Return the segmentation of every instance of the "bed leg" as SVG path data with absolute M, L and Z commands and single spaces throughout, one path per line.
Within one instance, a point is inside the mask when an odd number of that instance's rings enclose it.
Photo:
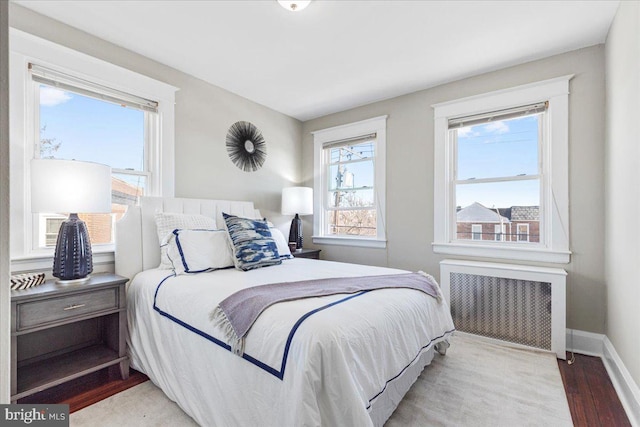
M 450 344 L 448 341 L 440 341 L 435 345 L 435 349 L 440 355 L 445 356 L 448 348 L 449 348 Z

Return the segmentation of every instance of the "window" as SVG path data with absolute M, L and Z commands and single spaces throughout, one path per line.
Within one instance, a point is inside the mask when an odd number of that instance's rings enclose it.
M 529 224 L 517 224 L 517 241 L 522 242 L 528 242 L 529 240 Z
M 45 158 L 88 161 L 106 164 L 112 167 L 112 214 L 79 214 L 87 225 L 92 245 L 108 244 L 113 243 L 115 221 L 123 216 L 128 205 L 134 204 L 144 194 L 150 175 L 147 149 L 151 144 L 148 130 L 156 126 L 157 116 L 157 103 L 82 80 L 69 75 L 30 63 L 33 92 L 40 105 L 34 111 L 34 133 L 39 133 L 35 157 Z M 46 227 L 41 227 L 42 221 L 35 222 L 34 247 L 52 247 L 56 245 L 57 230 L 53 225 L 60 222 L 58 218 L 51 218 L 51 214 L 40 213 L 40 218 L 46 218 Z
M 60 221 L 67 217 L 67 213 L 32 214 L 30 210 L 29 167 L 31 158 L 44 157 L 93 161 L 108 164 L 113 168 L 112 183 L 112 214 L 84 216 L 80 213 L 87 224 L 94 244 L 94 261 L 112 263 L 113 223 L 139 195 L 174 196 L 174 119 L 175 87 L 14 29 L 10 29 L 10 89 L 11 187 L 11 229 L 11 257 L 13 270 L 30 270 L 50 267 L 50 260 Z
M 315 243 L 379 247 L 385 247 L 384 213 L 386 116 L 314 132 L 314 156 L 315 170 L 314 193 L 314 235 L 313 239 Z
M 515 207 L 528 206 L 539 208 L 541 200 L 540 195 L 541 164 L 539 155 L 545 133 L 543 127 L 547 107 L 547 103 L 539 103 L 486 114 L 449 120 L 449 138 L 455 158 L 453 190 L 456 206 L 460 208 L 457 212 L 457 229 L 464 222 L 473 221 L 494 222 L 501 229 L 501 224 L 511 221 L 510 216 Z M 465 239 L 464 235 L 458 234 L 457 239 Z M 495 241 L 503 241 L 500 237 Z
M 53 247 L 56 245 L 57 237 L 59 229 L 63 221 L 67 219 L 66 216 L 46 214 L 41 214 L 40 218 L 44 221 L 44 236 L 43 234 L 44 241 L 40 242 L 40 246 Z
M 554 79 L 435 105 L 434 220 L 434 251 L 438 253 L 565 263 L 569 262 L 568 219 L 568 85 L 571 75 Z M 471 223 L 493 224 L 493 238 L 477 239 L 476 234 L 468 231 Z
M 472 229 L 471 227 L 472 235 L 472 240 L 482 240 L 482 225 L 480 224 L 472 224 Z

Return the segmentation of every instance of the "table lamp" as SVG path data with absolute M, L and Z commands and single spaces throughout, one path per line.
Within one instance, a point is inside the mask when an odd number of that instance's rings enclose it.
M 282 190 L 282 200 L 281 209 L 283 215 L 288 215 L 296 214 L 291 223 L 289 238 L 290 243 L 296 242 L 296 249 L 300 250 L 303 246 L 302 222 L 299 215 L 306 215 L 313 214 L 313 192 L 312 188 L 306 187 L 287 187 Z
M 78 217 L 78 213 L 104 213 L 111 212 L 111 167 L 102 164 L 72 160 L 32 159 L 31 164 L 31 210 L 35 213 L 69 213 L 69 218 L 61 224 L 57 239 L 53 264 L 53 276 L 59 278 L 58 282 L 66 283 L 75 282 L 80 283 L 88 280 L 90 274 L 93 270 L 91 245 L 85 222 Z

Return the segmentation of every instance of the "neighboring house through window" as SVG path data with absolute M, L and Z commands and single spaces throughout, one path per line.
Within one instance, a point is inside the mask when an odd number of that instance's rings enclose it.
M 313 132 L 314 138 L 314 167 L 315 171 L 314 192 L 314 243 L 380 247 L 386 246 L 385 238 L 384 221 L 386 116 Z
M 569 259 L 568 220 L 568 86 L 571 75 L 559 78 L 435 105 L 434 252 L 439 253 L 566 263 Z M 483 224 L 482 238 L 478 239 L 475 231 L 469 232 L 469 224 Z M 482 246 L 475 244 L 477 240 L 482 240 Z

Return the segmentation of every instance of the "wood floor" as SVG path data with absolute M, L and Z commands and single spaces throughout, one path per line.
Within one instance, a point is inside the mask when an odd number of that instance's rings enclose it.
M 600 358 L 575 354 L 575 364 L 569 365 L 564 361 L 557 360 L 575 427 L 620 427 L 631 426 Z M 74 412 L 83 408 L 148 380 L 147 376 L 132 369 L 129 379 L 124 381 L 119 379 L 116 370 L 103 370 L 26 398 L 19 401 L 19 403 L 64 403 L 70 405 L 70 412 Z
M 588 426 L 617 427 L 631 426 L 604 366 L 601 358 L 575 354 L 575 363 L 568 365 L 566 361 L 558 360 L 558 364 L 565 389 L 574 425 L 578 427 Z
M 148 380 L 147 376 L 131 368 L 128 380 L 121 380 L 119 374 L 119 370 L 106 368 L 41 392 L 19 400 L 18 403 L 32 403 L 69 404 L 70 414 Z

